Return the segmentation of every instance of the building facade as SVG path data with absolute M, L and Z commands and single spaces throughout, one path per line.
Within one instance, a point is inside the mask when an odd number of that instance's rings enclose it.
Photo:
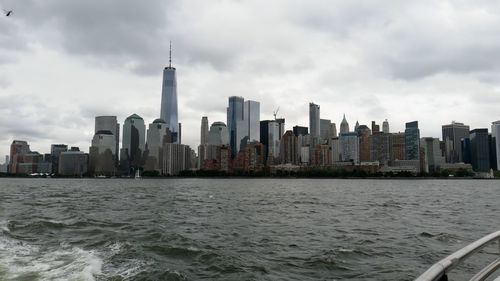
M 314 138 L 320 138 L 320 106 L 316 104 L 313 103 L 309 103 L 309 134 Z
M 470 129 L 468 125 L 454 121 L 450 124 L 442 126 L 442 139 L 445 144 L 445 159 L 447 163 L 457 163 L 464 162 L 461 146 L 461 140 L 469 137 L 469 133 Z
M 420 158 L 420 134 L 418 126 L 418 121 L 412 121 L 414 122 L 410 122 L 406 123 L 405 136 L 405 144 L 406 160 L 419 160 Z
M 490 166 L 490 159 L 488 135 L 488 129 L 475 129 L 470 132 L 470 147 L 471 163 L 474 171 L 479 172 L 489 172 L 491 167 Z
M 174 142 L 180 142 L 178 117 L 177 85 L 176 74 L 176 68 L 172 67 L 172 61 L 171 50 L 170 48 L 169 66 L 165 67 L 163 71 L 162 90 L 160 118 L 165 121 L 173 135 Z

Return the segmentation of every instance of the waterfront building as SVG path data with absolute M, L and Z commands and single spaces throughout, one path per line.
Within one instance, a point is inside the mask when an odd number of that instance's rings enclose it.
M 201 124 L 200 141 L 200 145 L 207 145 L 208 143 L 209 125 L 208 121 L 208 117 L 204 116 L 203 118 L 202 116 Z
M 332 133 L 332 129 L 331 127 L 332 125 L 331 120 L 325 119 L 320 119 L 320 135 L 321 143 L 328 143 L 329 140 L 333 137 Z
M 148 125 L 145 149 L 144 170 L 147 171 L 156 171 L 159 173 L 161 172 L 162 154 L 162 145 L 165 138 L 171 138 L 171 133 L 167 123 L 161 119 L 157 119 Z
M 21 158 L 17 164 L 16 171 L 14 174 L 22 174 L 27 175 L 37 173 L 51 173 L 51 165 L 43 165 L 44 161 L 44 155 L 39 153 L 35 151 L 31 151 L 25 154 L 19 155 L 17 156 Z
M 330 149 L 330 146 L 326 144 L 323 145 L 319 144 L 314 147 L 312 151 L 311 159 L 310 163 L 314 166 L 322 166 L 320 167 L 326 166 L 330 166 L 332 163 L 332 153 Z
M 280 163 L 283 164 L 290 164 L 297 165 L 298 163 L 298 143 L 297 136 L 294 135 L 292 131 L 288 130 L 289 131 L 286 131 L 281 140 L 280 145 Z
M 58 165 L 58 174 L 65 176 L 76 176 L 80 177 L 86 174 L 88 170 L 88 155 L 83 152 L 74 150 L 66 151 L 60 153 Z
M 405 137 L 405 133 L 404 133 L 398 132 L 400 133 L 395 133 L 391 134 L 392 142 L 391 140 L 392 145 L 391 152 L 391 161 L 400 160 L 406 160 L 406 156 Z
M 116 141 L 115 134 L 108 130 L 100 130 L 95 133 L 89 150 L 89 165 L 88 169 L 91 174 L 96 175 L 101 175 L 110 176 L 115 175 L 116 171 L 115 159 L 116 153 Z
M 308 128 L 303 126 L 294 126 L 293 129 L 293 134 L 297 137 L 301 135 L 306 135 L 310 134 L 308 132 Z
M 360 162 L 370 162 L 371 160 L 371 130 L 365 125 L 360 125 L 357 130 L 357 134 L 359 138 L 359 154 Z
M 192 161 L 191 158 L 191 150 L 189 146 L 181 144 L 165 142 L 164 141 L 162 149 L 163 154 L 162 173 L 163 175 L 172 176 L 177 176 L 181 171 L 190 170 Z
M 258 142 L 260 139 L 260 103 L 256 101 L 248 100 L 244 102 L 244 122 L 246 123 L 244 127 L 247 131 L 245 133 L 240 139 L 247 137 L 249 142 Z
M 237 168 L 241 169 L 246 172 L 258 172 L 262 171 L 265 165 L 265 160 L 264 145 L 258 142 L 251 142 L 246 145 L 243 151 L 240 152 L 235 162 L 236 163 L 233 168 Z
M 463 161 L 461 163 L 471 164 L 472 162 L 471 152 L 470 139 L 469 137 L 465 138 L 462 138 L 461 141 L 461 151 L 462 159 Z M 452 164 L 456 164 L 454 163 L 449 163 Z
M 469 133 L 470 129 L 468 125 L 464 125 L 463 123 L 452 121 L 452 123 L 447 125 L 442 125 L 442 139 L 445 143 L 445 157 L 447 163 L 455 163 L 464 162 L 462 154 L 461 144 L 461 140 L 469 137 Z
M 206 146 L 200 146 L 199 154 L 200 160 L 200 168 L 207 170 L 217 170 L 221 169 L 221 166 L 224 150 L 228 150 L 229 142 L 229 133 L 225 123 L 223 122 L 215 122 L 210 126 L 210 130 L 208 134 L 208 141 Z
M 491 131 L 493 147 L 495 148 L 496 167 L 497 169 L 495 170 L 500 170 L 500 120 L 492 123 L 492 127 Z
M 260 143 L 264 144 L 264 149 L 266 162 L 270 164 L 274 164 L 279 157 L 279 145 L 281 136 L 280 135 L 280 124 L 274 120 L 265 120 L 260 122 Z
M 24 155 L 25 155 L 31 152 L 28 144 L 26 141 L 18 140 L 14 140 L 11 145 L 10 148 L 10 158 L 9 173 L 14 174 L 18 174 L 19 172 L 19 165 L 23 163 L 24 161 Z
M 345 114 L 343 115 L 343 119 L 341 123 L 340 127 L 339 138 L 342 134 L 349 133 L 349 125 L 346 119 Z
M 332 163 L 339 162 L 343 161 L 342 160 L 342 155 L 341 150 L 340 141 L 338 137 L 333 137 L 330 142 L 332 157 Z
M 135 174 L 136 170 L 143 166 L 144 163 L 143 154 L 145 151 L 145 124 L 143 118 L 136 114 L 133 114 L 126 118 L 123 128 L 122 148 L 120 152 L 120 163 L 122 172 L 130 174 Z
M 489 155 L 490 157 L 489 148 L 488 133 L 488 129 L 475 129 L 470 132 L 470 145 L 471 163 L 474 171 L 479 172 L 489 172 L 491 167 L 490 166 L 490 162 Z
M 309 146 L 300 146 L 299 144 L 299 154 L 300 152 L 299 160 L 299 164 L 303 166 L 307 166 L 309 165 L 311 160 L 310 158 L 311 150 Z
M 311 102 L 310 104 L 309 102 L 309 128 L 311 137 L 319 139 L 320 137 L 320 106 Z
M 410 122 L 406 123 L 405 136 L 405 142 L 406 160 L 419 160 L 420 154 L 420 134 L 418 126 L 418 121 L 412 121 L 414 122 Z
M 161 102 L 160 119 L 164 120 L 172 133 L 172 137 L 176 143 L 180 143 L 180 133 L 178 119 L 178 110 L 177 91 L 176 68 L 172 67 L 172 51 L 170 45 L 169 61 L 169 65 L 164 68 L 163 72 L 162 93 Z
M 0 164 L 0 173 L 8 173 L 9 165 L 9 156 L 6 155 L 5 158 L 5 162 L 2 164 Z
M 119 160 L 118 155 L 119 151 L 120 133 L 120 126 L 118 122 L 117 121 L 117 117 L 115 116 L 96 116 L 95 119 L 95 127 L 94 134 L 95 134 L 100 131 L 107 131 L 111 132 L 114 137 L 114 144 L 115 148 L 113 150 L 114 152 L 113 157 L 115 161 L 115 166 L 117 166 Z
M 387 133 L 386 134 L 390 133 L 389 127 L 389 123 L 387 119 L 386 118 L 382 125 L 382 129 L 383 133 Z
M 489 144 L 489 149 L 490 157 L 489 155 L 490 161 L 490 168 L 495 171 L 498 170 L 497 162 L 496 141 L 492 134 L 489 134 L 488 138 Z
M 299 164 L 305 166 L 310 164 L 311 162 L 311 157 L 313 145 L 314 139 L 311 135 L 307 134 L 308 135 L 299 135 L 297 138 L 298 156 L 297 154 Z
M 421 138 L 420 143 L 421 148 L 423 157 L 422 161 L 423 163 L 423 172 L 430 173 L 434 173 L 439 171 L 441 166 L 445 161 L 444 157 L 442 156 L 442 152 L 440 148 L 440 142 L 438 138 L 426 137 L 425 138 Z
M 358 134 L 355 132 L 349 132 L 347 133 L 342 133 L 339 138 L 340 142 L 342 158 L 342 161 L 347 162 L 352 162 L 354 165 L 359 164 L 359 143 Z
M 238 125 L 242 126 L 244 117 L 244 101 L 243 97 L 231 96 L 229 99 L 229 104 L 227 110 L 227 125 L 230 139 L 231 157 L 235 157 L 237 152 L 239 151 L 240 144 L 240 140 L 237 139 L 238 133 Z
M 384 166 L 388 164 L 391 159 L 392 138 L 391 134 L 387 134 L 382 132 L 377 132 L 372 134 L 370 138 L 370 161 L 378 161 L 380 165 Z
M 62 152 L 64 152 L 68 151 L 68 146 L 64 144 L 52 144 L 51 147 L 50 157 L 50 161 L 48 162 L 52 163 L 52 173 L 58 173 L 59 161 L 59 157 Z
M 229 145 L 230 141 L 228 129 L 225 123 L 223 122 L 215 122 L 210 126 L 210 130 L 208 136 L 208 145 L 222 146 L 223 145 Z

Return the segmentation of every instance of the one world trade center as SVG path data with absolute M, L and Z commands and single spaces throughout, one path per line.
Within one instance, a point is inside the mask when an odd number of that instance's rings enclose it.
M 178 112 L 177 95 L 176 68 L 172 67 L 171 48 L 170 44 L 169 66 L 164 68 L 163 75 L 161 106 L 160 118 L 165 121 L 169 128 L 172 133 L 173 142 L 179 142 Z

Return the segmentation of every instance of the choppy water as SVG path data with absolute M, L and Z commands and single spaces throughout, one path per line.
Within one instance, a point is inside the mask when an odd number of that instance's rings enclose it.
M 198 179 L 126 180 L 0 179 L 0 280 L 290 280 L 412 280 L 433 263 L 468 243 L 500 228 L 500 181 L 441 180 L 339 180 L 287 179 Z

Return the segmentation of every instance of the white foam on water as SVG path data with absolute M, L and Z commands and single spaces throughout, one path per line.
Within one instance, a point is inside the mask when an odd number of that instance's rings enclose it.
M 10 229 L 8 227 L 8 221 L 4 220 L 0 220 L 0 230 L 3 232 L 10 232 Z
M 15 280 L 28 277 L 37 280 L 71 280 L 94 281 L 96 276 L 101 275 L 102 259 L 93 251 L 88 251 L 62 243 L 59 248 L 46 250 L 34 245 L 21 241 L 15 240 L 0 234 L 0 280 Z

